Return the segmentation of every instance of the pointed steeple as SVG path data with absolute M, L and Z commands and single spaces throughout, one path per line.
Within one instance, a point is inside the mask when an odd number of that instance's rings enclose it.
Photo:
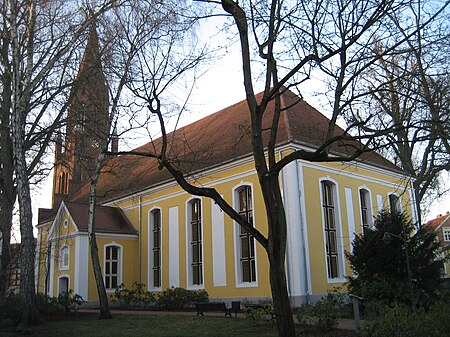
M 107 82 L 102 67 L 99 38 L 94 21 L 89 28 L 89 33 L 86 45 L 77 75 L 72 88 L 69 100 L 65 141 L 65 151 L 56 159 L 54 186 L 54 207 L 58 205 L 58 201 L 65 199 L 69 194 L 77 189 L 89 176 L 89 172 L 94 168 L 100 150 L 99 145 L 109 134 L 108 122 L 109 116 L 109 92 Z

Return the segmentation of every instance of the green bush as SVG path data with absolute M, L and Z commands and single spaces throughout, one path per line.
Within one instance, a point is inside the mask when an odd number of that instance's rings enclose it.
M 187 290 L 183 288 L 168 288 L 161 292 L 150 292 L 146 290 L 144 284 L 135 282 L 130 289 L 126 289 L 123 284 L 116 289 L 113 301 L 118 302 L 121 307 L 128 308 L 142 308 L 157 307 L 165 310 L 186 309 L 193 308 L 196 302 L 208 302 L 209 299 L 208 294 L 205 290 Z
M 245 318 L 254 320 L 258 322 L 258 323 L 262 323 L 267 321 L 271 321 L 273 317 L 273 306 L 272 301 L 267 299 L 265 301 L 264 299 L 259 301 L 256 305 L 254 303 L 246 302 L 243 303 L 244 307 L 246 307 L 245 314 Z
M 150 307 L 155 306 L 156 298 L 155 294 L 146 290 L 145 289 L 145 284 L 134 282 L 130 290 L 125 288 L 123 283 L 116 290 L 114 296 L 113 301 L 118 302 L 120 306 L 125 308 L 134 307 Z
M 61 312 L 65 312 L 76 311 L 78 308 L 78 306 L 85 302 L 81 296 L 77 294 L 73 294 L 73 290 L 69 290 L 69 292 L 64 292 L 63 294 L 59 294 L 57 300 L 57 305 L 60 313 Z
M 60 294 L 57 298 L 53 297 L 40 293 L 36 294 L 36 308 L 41 314 L 48 315 L 64 312 L 66 313 L 68 312 L 77 310 L 78 306 L 82 304 L 84 301 L 81 296 L 77 294 L 73 294 L 72 289 L 68 293 Z
M 345 305 L 344 294 L 336 292 L 329 292 L 327 296 L 321 299 L 314 304 L 305 304 L 295 310 L 296 317 L 300 325 L 304 327 L 311 326 L 315 327 L 318 331 L 329 331 L 337 328 L 340 320 L 340 312 Z
M 204 290 L 188 290 L 181 288 L 175 287 L 177 288 L 168 288 L 163 291 L 157 295 L 156 302 L 156 307 L 163 309 L 168 310 L 193 308 L 196 302 L 208 302 L 209 300 L 208 293 Z
M 438 303 L 431 306 L 428 312 L 422 309 L 416 312 L 412 312 L 408 306 L 402 305 L 396 305 L 395 307 L 386 309 L 384 313 L 379 317 L 371 321 L 366 321 L 361 332 L 363 337 L 383 337 L 387 336 L 394 337 L 438 337 L 447 336 L 450 329 L 450 305 L 442 303 Z
M 383 210 L 375 221 L 373 228 L 365 230 L 364 234 L 357 235 L 352 243 L 352 252 L 345 253 L 354 273 L 354 277 L 349 277 L 348 288 L 350 292 L 367 300 L 377 300 L 392 305 L 400 303 L 426 308 L 435 301 L 439 300 L 440 282 L 440 275 L 443 261 L 437 258 L 440 251 L 435 232 L 420 228 L 415 230 L 411 220 L 404 214 L 392 214 Z M 411 282 L 408 277 L 409 272 L 411 276 Z
M 19 316 L 20 311 L 19 304 L 19 296 L 15 294 L 12 292 L 8 292 L 5 297 L 4 301 L 1 301 L 0 308 L 0 321 L 4 319 L 11 319 L 12 321 L 16 321 Z

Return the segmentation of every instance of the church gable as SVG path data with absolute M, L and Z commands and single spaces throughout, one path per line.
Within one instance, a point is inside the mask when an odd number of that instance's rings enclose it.
M 77 235 L 79 231 L 76 223 L 73 219 L 65 203 L 66 202 L 61 202 L 61 203 L 49 229 L 49 233 L 48 238 L 50 240 L 56 240 L 65 237 Z

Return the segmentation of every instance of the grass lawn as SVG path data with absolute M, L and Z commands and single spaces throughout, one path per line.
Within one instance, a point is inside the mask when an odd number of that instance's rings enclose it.
M 253 321 L 232 318 L 207 316 L 203 317 L 189 316 L 160 316 L 159 315 L 114 315 L 114 318 L 109 320 L 98 320 L 96 315 L 81 315 L 84 317 L 70 318 L 64 316 L 57 320 L 51 319 L 44 324 L 33 328 L 33 336 L 61 336 L 108 337 L 121 336 L 119 337 L 148 336 L 162 337 L 213 336 L 253 336 L 266 337 L 277 336 L 276 328 L 268 324 L 259 324 Z
M 210 336 L 219 337 L 223 336 L 260 337 L 278 336 L 276 327 L 268 322 L 259 323 L 253 320 L 208 316 L 203 317 L 189 316 L 162 316 L 149 314 L 143 315 L 122 315 L 116 314 L 112 320 L 98 320 L 96 314 L 77 313 L 72 315 L 56 317 L 51 317 L 44 319 L 45 323 L 39 326 L 33 327 L 33 336 L 47 337 L 63 336 L 68 337 L 72 336 L 93 337 L 105 336 L 110 337 L 118 336 L 122 337 L 145 336 L 189 337 Z M 326 333 L 309 332 L 297 333 L 302 337 L 351 337 L 356 336 L 353 331 L 337 330 Z

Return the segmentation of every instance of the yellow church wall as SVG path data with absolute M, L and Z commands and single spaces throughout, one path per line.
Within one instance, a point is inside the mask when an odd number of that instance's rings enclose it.
M 343 287 L 342 280 L 327 280 L 326 252 L 324 240 L 324 229 L 322 211 L 320 179 L 331 180 L 337 184 L 340 226 L 344 250 L 348 252 L 351 248 L 351 235 L 348 222 L 349 206 L 346 198 L 345 189 L 350 187 L 356 233 L 361 233 L 362 227 L 359 199 L 359 188 L 363 187 L 371 191 L 371 208 L 375 217 L 378 213 L 377 195 L 383 196 L 384 209 L 389 209 L 387 198 L 389 193 L 395 193 L 401 197 L 402 209 L 411 215 L 411 201 L 409 195 L 405 189 L 405 182 L 394 176 L 378 173 L 344 164 L 334 163 L 328 163 L 321 165 L 303 164 L 303 180 L 305 196 L 306 219 L 308 231 L 309 252 L 311 271 L 312 294 L 323 294 L 335 287 Z M 351 270 L 344 256 L 346 276 L 351 275 Z
M 121 269 L 121 279 L 120 283 L 131 286 L 138 279 L 137 266 L 138 251 L 137 238 L 121 238 L 113 236 L 108 236 L 104 234 L 97 234 L 97 239 L 98 253 L 102 271 L 104 274 L 105 247 L 111 245 L 116 245 L 120 247 L 122 252 L 122 259 L 120 267 Z M 89 281 L 88 286 L 88 301 L 98 301 L 98 293 L 93 270 L 91 254 L 89 250 L 88 271 L 88 277 Z M 116 289 L 107 289 L 107 295 L 112 298 Z
M 169 208 L 178 206 L 179 271 L 179 287 L 188 288 L 187 279 L 187 257 L 186 253 L 187 237 L 187 203 L 194 197 L 181 190 L 178 186 L 174 185 L 164 189 L 160 189 L 154 193 L 149 193 L 118 204 L 137 229 L 140 218 L 141 224 L 141 274 L 140 281 L 148 286 L 148 262 L 149 212 L 155 208 L 161 209 L 162 221 L 162 289 L 169 287 L 169 258 L 168 253 L 169 241 Z M 209 198 L 201 197 L 202 209 L 203 251 L 203 286 L 208 292 L 211 297 L 219 297 L 224 298 L 228 297 L 269 296 L 270 292 L 268 277 L 268 263 L 265 250 L 256 242 L 257 272 L 258 287 L 236 287 L 234 241 L 234 222 L 225 215 L 224 219 L 226 286 L 214 286 L 213 275 L 212 233 L 211 202 Z M 198 184 L 214 187 L 227 201 L 232 202 L 233 188 L 242 183 L 253 185 L 254 215 L 254 224 L 263 234 L 267 236 L 266 218 L 263 205 L 263 200 L 252 164 L 247 164 L 198 179 Z M 212 181 L 220 181 L 213 185 Z
M 340 227 L 344 251 L 350 250 L 351 240 L 348 217 L 352 213 L 356 232 L 360 233 L 362 229 L 359 199 L 359 188 L 364 187 L 371 192 L 371 207 L 375 216 L 378 212 L 378 195 L 382 196 L 383 208 L 388 209 L 388 194 L 395 193 L 401 198 L 403 211 L 411 213 L 411 204 L 408 181 L 402 180 L 399 176 L 361 165 L 333 163 L 314 163 L 300 162 L 302 180 L 300 184 L 303 190 L 305 216 L 307 230 L 309 275 L 311 286 L 309 290 L 312 294 L 323 294 L 336 286 L 343 286 L 343 278 L 328 280 L 327 275 L 326 256 L 320 188 L 320 179 L 331 179 L 337 186 Z M 178 253 L 178 286 L 189 289 L 198 289 L 188 285 L 187 247 L 188 243 L 187 212 L 188 202 L 193 198 L 199 198 L 186 193 L 173 182 L 150 189 L 144 193 L 119 200 L 109 205 L 122 208 L 129 220 L 140 233 L 140 238 L 97 235 L 101 267 L 104 268 L 104 246 L 115 243 L 122 247 L 122 282 L 129 289 L 135 281 L 149 285 L 149 212 L 156 208 L 161 209 L 162 221 L 162 289 L 170 288 L 169 275 L 169 267 L 173 261 L 169 259 L 169 211 L 173 207 L 177 207 Z M 213 204 L 209 198 L 200 197 L 202 206 L 203 256 L 203 284 L 200 288 L 205 288 L 211 298 L 246 298 L 270 296 L 269 267 L 265 250 L 256 242 L 257 283 L 250 286 L 237 285 L 235 246 L 235 222 L 224 214 L 224 227 L 225 285 L 214 285 L 213 254 Z M 252 161 L 239 164 L 235 163 L 213 171 L 197 178 L 196 183 L 202 186 L 215 188 L 229 203 L 233 205 L 233 194 L 238 185 L 247 184 L 252 186 L 254 225 L 267 237 L 266 214 L 257 176 Z M 66 274 L 70 279 L 69 289 L 73 289 L 74 273 L 75 243 L 73 238 L 76 228 L 71 222 L 70 216 L 64 215 L 60 221 L 68 220 L 69 227 L 59 226 L 57 235 L 66 239 L 55 241 L 54 250 L 59 252 L 55 245 L 67 244 L 70 248 L 70 267 L 66 270 L 59 270 L 56 255 L 54 259 L 53 294 L 57 295 L 58 277 Z M 89 252 L 88 265 L 88 301 L 98 301 L 97 292 Z M 39 229 L 41 237 L 41 250 L 44 251 L 49 227 L 43 226 Z M 40 272 L 38 285 L 41 292 L 45 290 L 45 274 Z M 351 275 L 351 269 L 343 256 L 345 275 Z M 45 271 L 45 254 L 41 254 L 40 263 Z M 349 192 L 353 207 L 349 214 Z M 114 289 L 108 293 L 113 295 Z
M 43 226 L 38 229 L 40 239 L 39 244 L 39 265 L 38 286 L 37 291 L 45 294 L 45 282 L 47 277 L 46 273 L 49 273 L 48 277 L 52 277 L 52 282 L 53 286 L 49 293 L 54 296 L 58 296 L 59 290 L 59 277 L 69 277 L 68 289 L 70 290 L 74 288 L 74 280 L 75 276 L 74 272 L 75 268 L 74 263 L 76 251 L 75 250 L 75 242 L 76 228 L 68 214 L 64 212 L 61 217 L 59 222 L 54 225 L 50 224 Z M 68 247 L 69 253 L 68 266 L 64 267 L 60 266 L 60 252 L 63 247 Z M 48 246 L 48 239 L 51 234 L 52 251 L 51 262 L 53 266 L 53 273 L 47 272 Z
M 54 254 L 53 261 L 54 265 L 53 296 L 57 296 L 60 292 L 59 285 L 59 277 L 68 277 L 69 279 L 68 289 L 73 291 L 74 287 L 74 274 L 75 264 L 74 260 L 75 254 L 75 239 L 73 238 L 63 239 L 56 241 L 53 247 Z M 60 259 L 60 249 L 66 246 L 69 248 L 69 264 L 68 268 L 61 268 L 59 263 Z

